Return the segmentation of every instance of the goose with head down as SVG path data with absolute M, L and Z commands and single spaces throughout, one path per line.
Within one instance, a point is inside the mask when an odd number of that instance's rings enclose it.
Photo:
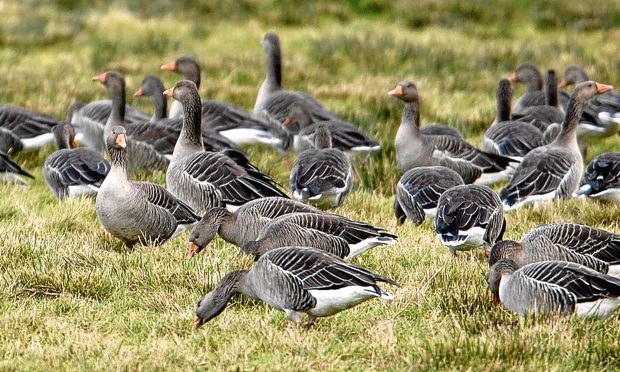
M 42 147 L 53 141 L 53 136 L 51 131 L 60 121 L 50 116 L 24 108 L 10 105 L 0 104 L 0 152 L 11 154 L 24 150 L 34 150 Z
M 575 192 L 575 196 L 603 200 L 620 203 L 620 153 L 603 153 L 592 160 L 586 169 L 581 179 L 579 189 Z

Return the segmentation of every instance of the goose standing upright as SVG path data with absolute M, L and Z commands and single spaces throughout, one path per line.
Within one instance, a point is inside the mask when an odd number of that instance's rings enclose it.
M 83 195 L 96 194 L 99 188 L 110 170 L 110 164 L 100 153 L 88 148 L 77 148 L 74 129 L 70 123 L 62 122 L 52 130 L 56 141 L 57 150 L 46 159 L 43 168 L 44 179 L 48 187 L 59 200 L 69 197 L 77 197 Z
M 509 179 L 512 172 L 512 167 L 518 164 L 515 160 L 494 154 L 486 153 L 477 149 L 468 143 L 453 136 L 437 135 L 426 135 L 420 132 L 419 128 L 420 124 L 419 99 L 418 91 L 415 85 L 408 81 L 403 81 L 387 94 L 399 98 L 404 104 L 402 119 L 395 138 L 396 160 L 401 172 L 417 167 L 441 165 L 456 171 L 466 183 L 474 183 L 490 184 Z
M 28 177 L 33 179 L 34 177 L 24 169 L 14 162 L 8 155 L 1 151 L 0 152 L 0 180 L 4 183 L 21 185 L 22 186 L 28 186 L 27 182 L 24 180 L 22 176 Z
M 561 123 L 564 117 L 564 113 L 559 109 L 558 94 L 558 82 L 555 70 L 551 69 L 547 71 L 545 78 L 544 92 L 545 100 L 545 104 L 543 105 L 529 106 L 512 115 L 512 120 L 519 120 L 528 123 L 533 122 L 535 126 L 543 132 L 545 131 L 550 124 Z
M 164 95 L 172 97 L 182 103 L 184 112 L 183 117 L 183 127 L 175 147 L 166 176 L 166 184 L 171 193 L 185 202 L 198 212 L 202 213 L 214 207 L 223 206 L 233 210 L 254 199 L 270 196 L 286 196 L 276 185 L 275 181 L 263 174 L 254 166 L 250 163 L 243 153 L 233 150 L 228 150 L 220 152 L 206 152 L 201 139 L 201 100 L 196 86 L 192 81 L 184 80 L 164 92 Z
M 575 192 L 575 196 L 582 197 L 586 197 L 610 201 L 620 203 L 620 153 L 603 153 L 592 160 L 586 169 L 581 179 L 579 189 Z
M 324 208 L 334 208 L 340 206 L 353 187 L 353 174 L 351 164 L 345 154 L 338 149 L 332 148 L 331 136 L 326 125 L 320 124 L 316 127 L 315 140 L 315 149 L 309 149 L 300 154 L 294 164 L 290 176 L 290 184 L 294 199 L 305 203 L 309 203 Z
M 534 64 L 527 62 L 518 66 L 508 78 L 513 83 L 522 83 L 526 84 L 526 90 L 523 96 L 518 99 L 512 111 L 514 114 L 518 115 L 526 108 L 532 106 L 540 106 L 546 104 L 546 98 L 545 93 L 543 90 L 543 76 Z M 559 97 L 560 109 L 564 112 L 568 104 L 570 96 L 564 92 L 560 92 Z
M 583 167 L 583 160 L 578 146 L 576 134 L 576 127 L 583 108 L 591 98 L 598 94 L 611 90 L 611 86 L 588 81 L 579 84 L 572 95 L 562 127 L 561 132 L 553 142 L 545 146 L 534 149 L 526 155 L 507 186 L 501 191 L 500 196 L 506 209 L 512 209 L 541 200 L 562 199 L 569 199 L 573 192 L 577 190 Z
M 151 97 L 154 109 L 154 113 L 150 120 L 151 123 L 155 123 L 167 117 L 167 101 L 165 96 L 162 95 L 165 88 L 160 78 L 151 75 L 144 78 L 139 88 L 135 92 L 133 96 L 136 97 L 147 96 Z
M 0 104 L 0 152 L 11 154 L 24 150 L 37 149 L 44 146 L 53 141 L 53 136 L 50 131 L 57 125 L 59 121 L 50 116 L 32 111 L 21 107 Z
M 128 155 L 125 129 L 119 125 L 112 128 L 106 142 L 111 161 L 111 169 L 100 187 L 96 200 L 96 210 L 98 219 L 104 228 L 114 236 L 124 241 L 127 245 L 131 246 L 137 242 L 144 244 L 161 244 L 184 230 L 184 228 L 197 222 L 199 218 L 190 207 L 183 203 L 159 185 L 147 182 L 130 181 L 127 176 Z
M 398 286 L 395 281 L 362 268 L 345 262 L 331 254 L 310 248 L 300 247 L 285 247 L 270 251 L 260 257 L 252 269 L 236 271 L 226 274 L 213 290 L 198 301 L 194 324 L 197 328 L 219 315 L 226 307 L 231 298 L 238 293 L 264 301 L 271 306 L 286 313 L 288 319 L 299 325 L 305 312 L 309 317 L 308 326 L 312 325 L 317 317 L 326 317 L 355 306 L 376 296 L 389 301 L 394 296 L 380 289 L 377 283 L 383 282 Z

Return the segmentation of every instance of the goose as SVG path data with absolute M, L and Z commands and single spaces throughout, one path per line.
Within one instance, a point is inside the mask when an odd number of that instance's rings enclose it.
M 167 117 L 167 101 L 165 96 L 162 95 L 165 88 L 160 78 L 156 76 L 150 75 L 144 78 L 139 88 L 134 92 L 133 97 L 139 97 L 146 96 L 150 97 L 153 103 L 154 111 L 153 115 L 150 119 L 150 123 L 155 123 Z
M 22 176 L 34 179 L 34 177 L 24 169 L 16 163 L 4 152 L 0 151 L 0 181 L 4 183 L 12 184 L 16 184 L 22 186 L 28 186 L 26 181 Z
M 256 240 L 262 229 L 272 220 L 280 216 L 292 213 L 325 213 L 318 209 L 288 198 L 278 197 L 265 197 L 247 202 L 232 213 L 225 208 L 219 207 L 209 209 L 195 226 L 190 234 L 189 243 L 188 260 L 196 254 L 205 249 L 217 234 L 226 241 L 240 247 L 250 241 Z
M 547 129 L 548 125 L 555 123 L 561 123 L 564 118 L 564 112 L 559 109 L 558 98 L 558 82 L 555 70 L 551 69 L 547 71 L 545 78 L 545 83 L 544 88 L 545 104 L 527 107 L 512 115 L 512 120 L 519 120 L 529 123 L 533 121 L 536 126 L 543 132 Z
M 315 138 L 315 149 L 309 149 L 299 154 L 293 166 L 290 176 L 290 186 L 295 200 L 325 208 L 334 208 L 341 205 L 353 186 L 353 174 L 351 164 L 345 154 L 340 150 L 332 147 L 331 135 L 326 125 L 320 124 L 316 127 Z
M 532 106 L 540 106 L 546 104 L 546 98 L 545 93 L 543 90 L 543 76 L 535 65 L 529 62 L 527 62 L 518 66 L 508 78 L 513 83 L 522 83 L 526 84 L 526 90 L 523 96 L 518 99 L 512 111 L 515 114 L 519 114 L 526 108 Z M 560 108 L 564 112 L 570 98 L 568 94 L 561 92 L 559 94 Z
M 240 107 L 226 102 L 208 100 L 202 102 L 201 120 L 205 129 L 215 130 L 238 146 L 248 144 L 260 143 L 277 148 L 281 147 L 280 139 L 273 132 L 278 128 L 273 128 L 268 121 L 262 120 L 259 116 L 250 114 Z M 185 80 L 193 81 L 199 89 L 201 81 L 199 65 L 193 57 L 183 56 L 162 65 L 161 70 L 183 74 Z M 182 105 L 178 101 L 174 101 L 170 109 L 169 118 L 176 118 L 182 117 L 183 113 Z
M 578 135 L 592 137 L 606 137 L 618 133 L 620 126 L 620 94 L 614 91 L 608 91 L 592 99 L 584 109 L 578 128 Z M 563 89 L 571 85 L 590 80 L 586 72 L 580 66 L 569 66 L 565 71 L 563 80 L 559 83 L 559 88 Z
M 421 224 L 426 216 L 433 218 L 435 217 L 438 201 L 440 197 L 444 192 L 452 187 L 465 184 L 462 179 L 455 171 L 448 168 L 440 166 L 430 166 L 411 169 L 404 173 L 398 182 L 396 188 L 396 196 L 394 204 L 395 215 L 399 224 L 404 223 L 407 218 L 417 225 Z
M 509 210 L 538 201 L 556 199 L 568 199 L 579 186 L 579 179 L 583 170 L 583 159 L 578 147 L 575 129 L 583 108 L 589 99 L 596 95 L 611 90 L 611 86 L 588 81 L 578 84 L 572 95 L 560 133 L 552 143 L 535 149 L 529 152 L 523 159 L 509 183 L 500 193 L 505 209 Z
M 592 160 L 586 169 L 581 179 L 579 189 L 576 191 L 574 196 L 605 200 L 615 202 L 620 202 L 620 153 L 603 153 Z
M 78 197 L 82 195 L 96 194 L 110 169 L 110 164 L 100 153 L 88 148 L 77 148 L 74 128 L 68 122 L 61 122 L 53 129 L 57 150 L 49 156 L 44 163 L 43 172 L 45 182 L 52 193 L 59 199 Z
M 503 259 L 492 265 L 487 278 L 487 283 L 493 295 L 495 305 L 500 302 L 509 309 L 516 312 L 522 317 L 532 314 L 542 314 L 573 315 L 600 318 L 604 319 L 610 316 L 620 304 L 620 279 L 600 273 L 587 267 L 575 263 L 560 261 L 546 261 L 529 264 L 519 268 L 515 262 L 509 259 Z
M 513 168 L 518 163 L 512 159 L 498 155 L 483 152 L 466 142 L 452 136 L 444 136 L 426 135 L 420 132 L 419 94 L 416 86 L 408 81 L 403 81 L 388 93 L 390 96 L 397 97 L 405 103 L 401 122 L 395 138 L 396 160 L 401 172 L 417 167 L 441 165 L 454 170 L 462 177 L 465 183 L 475 183 L 490 184 L 509 179 Z
M 101 225 L 113 236 L 124 241 L 129 246 L 133 246 L 136 242 L 158 245 L 179 234 L 190 225 L 194 224 L 200 219 L 191 208 L 176 198 L 162 187 L 153 183 L 133 181 L 129 180 L 127 174 L 128 155 L 125 129 L 119 125 L 112 128 L 106 142 L 111 162 L 111 169 L 100 187 L 96 197 L 96 214 Z
M 450 251 L 456 257 L 456 251 L 464 251 L 479 247 L 487 249 L 497 241 L 502 240 L 506 225 L 501 201 L 496 193 L 486 185 L 457 185 L 444 192 L 438 200 L 435 221 L 435 231 L 439 239 Z
M 275 218 L 264 226 L 255 241 L 248 242 L 241 247 L 243 252 L 252 255 L 256 258 L 273 249 L 288 246 L 306 246 L 326 251 L 348 261 L 374 247 L 393 244 L 397 243 L 397 237 L 381 229 L 362 222 L 353 221 L 336 215 L 316 213 L 292 213 Z
M 492 124 L 485 132 L 480 150 L 487 152 L 510 157 L 519 161 L 529 152 L 533 149 L 545 145 L 546 141 L 542 132 L 536 127 L 530 123 L 526 123 L 521 121 L 510 120 L 510 108 L 512 96 L 512 88 L 509 80 L 505 79 L 501 79 L 496 90 L 496 101 L 497 111 L 495 120 Z
M 579 224 L 569 223 L 557 223 L 537 227 L 525 235 L 519 242 L 507 240 L 498 242 L 491 248 L 488 257 L 489 267 L 505 257 L 514 261 L 520 267 L 530 263 L 542 261 L 563 261 L 574 262 L 588 267 L 601 273 L 618 277 L 620 273 L 620 236 L 603 230 Z
M 308 316 L 307 327 L 311 326 L 316 318 L 330 316 L 376 297 L 386 300 L 394 299 L 393 295 L 379 288 L 378 282 L 384 282 L 399 287 L 398 283 L 388 278 L 371 272 L 363 268 L 347 263 L 339 258 L 326 252 L 305 247 L 283 247 L 268 252 L 260 257 L 252 269 L 231 272 L 225 275 L 212 291 L 200 299 L 197 304 L 194 326 L 198 328 L 221 313 L 235 294 L 240 293 L 252 298 L 259 299 L 279 310 L 284 312 L 289 320 L 299 326 L 304 314 Z
M 270 196 L 287 196 L 276 185 L 275 181 L 260 172 L 255 166 L 250 163 L 243 153 L 233 150 L 227 150 L 220 152 L 206 152 L 201 139 L 201 125 L 200 114 L 201 100 L 196 86 L 192 81 L 182 80 L 173 87 L 165 91 L 164 95 L 171 97 L 182 103 L 184 111 L 183 118 L 183 127 L 174 149 L 166 177 L 167 188 L 176 197 L 182 200 L 199 213 L 203 213 L 213 207 L 224 206 L 233 210 L 254 199 Z
M 11 154 L 24 150 L 32 150 L 40 148 L 53 141 L 53 136 L 50 130 L 58 124 L 58 120 L 50 116 L 33 111 L 25 108 L 4 104 L 0 104 L 0 152 Z

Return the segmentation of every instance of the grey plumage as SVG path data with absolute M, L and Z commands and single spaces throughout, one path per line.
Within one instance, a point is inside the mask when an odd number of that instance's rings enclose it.
M 606 200 L 616 202 L 620 202 L 620 153 L 603 153 L 592 160 L 588 165 L 580 181 L 580 188 L 575 192 L 576 196 Z
M 547 128 L 549 124 L 562 122 L 564 118 L 564 113 L 559 109 L 558 94 L 558 83 L 555 71 L 551 69 L 546 72 L 545 79 L 544 92 L 545 102 L 541 105 L 532 106 L 526 107 L 518 112 L 512 114 L 512 120 L 519 120 L 528 123 L 534 122 L 538 129 L 544 132 Z
M 58 124 L 58 120 L 50 116 L 24 108 L 5 104 L 0 104 L 0 151 L 9 154 L 15 153 L 25 149 L 34 149 L 42 147 L 53 140 L 50 130 Z
M 0 181 L 7 183 L 18 184 L 18 185 L 27 186 L 26 182 L 22 176 L 30 178 L 34 178 L 31 174 L 21 167 L 11 159 L 8 155 L 1 151 L 0 152 Z

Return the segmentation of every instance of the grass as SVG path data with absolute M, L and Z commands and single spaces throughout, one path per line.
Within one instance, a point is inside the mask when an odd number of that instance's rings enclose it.
M 598 5 L 556 0 L 538 2 L 491 0 L 473 3 L 449 0 L 332 2 L 322 1 L 307 3 L 279 0 L 230 2 L 200 1 L 133 1 L 128 5 L 59 0 L 52 2 L 1 2 L 0 41 L 0 102 L 30 107 L 63 118 L 71 101 L 105 98 L 104 89 L 89 78 L 107 69 L 118 69 L 126 75 L 131 92 L 146 74 L 160 74 L 169 88 L 179 76 L 159 73 L 159 65 L 185 53 L 196 56 L 204 67 L 202 96 L 233 102 L 250 109 L 264 73 L 259 39 L 266 30 L 277 30 L 283 43 L 285 86 L 312 92 L 329 108 L 365 129 L 385 145 L 381 153 L 358 165 L 359 178 L 351 197 L 335 212 L 382 226 L 400 235 L 399 245 L 369 252 L 353 261 L 402 283 L 392 303 L 375 300 L 321 321 L 308 333 L 293 329 L 282 313 L 247 298 L 236 298 L 225 312 L 198 331 L 191 328 L 195 303 L 225 272 L 252 265 L 248 259 L 236 257 L 236 249 L 218 239 L 193 261 L 186 261 L 186 234 L 157 248 L 141 247 L 129 252 L 98 225 L 92 198 L 57 202 L 43 184 L 41 166 L 52 148 L 16 156 L 37 177 L 27 189 L 0 184 L 0 370 L 106 369 L 141 370 L 164 369 L 352 370 L 385 369 L 506 369 L 595 370 L 618 367 L 620 351 L 620 319 L 617 315 L 604 322 L 572 318 L 522 319 L 500 307 L 493 307 L 484 281 L 486 266 L 481 252 L 462 253 L 454 260 L 435 238 L 430 220 L 419 227 L 396 225 L 392 214 L 393 188 L 399 176 L 395 166 L 392 140 L 400 120 L 401 105 L 386 94 L 400 79 L 414 80 L 423 96 L 422 118 L 426 122 L 445 122 L 462 129 L 475 144 L 494 115 L 494 89 L 498 78 L 506 76 L 518 63 L 529 60 L 544 68 L 555 67 L 560 74 L 569 64 L 582 64 L 597 81 L 614 84 L 620 63 L 615 45 L 619 36 L 620 4 L 614 1 Z M 620 212 L 616 205 L 572 200 L 509 213 L 506 239 L 517 239 L 537 224 L 560 221 L 581 222 L 619 232 Z M 248 148 L 252 161 L 285 185 L 289 173 L 276 153 L 264 148 Z M 591 144 L 588 157 L 618 148 L 620 141 L 617 136 Z M 164 175 L 140 173 L 134 176 L 164 184 Z M 148 101 L 132 102 L 150 112 Z

